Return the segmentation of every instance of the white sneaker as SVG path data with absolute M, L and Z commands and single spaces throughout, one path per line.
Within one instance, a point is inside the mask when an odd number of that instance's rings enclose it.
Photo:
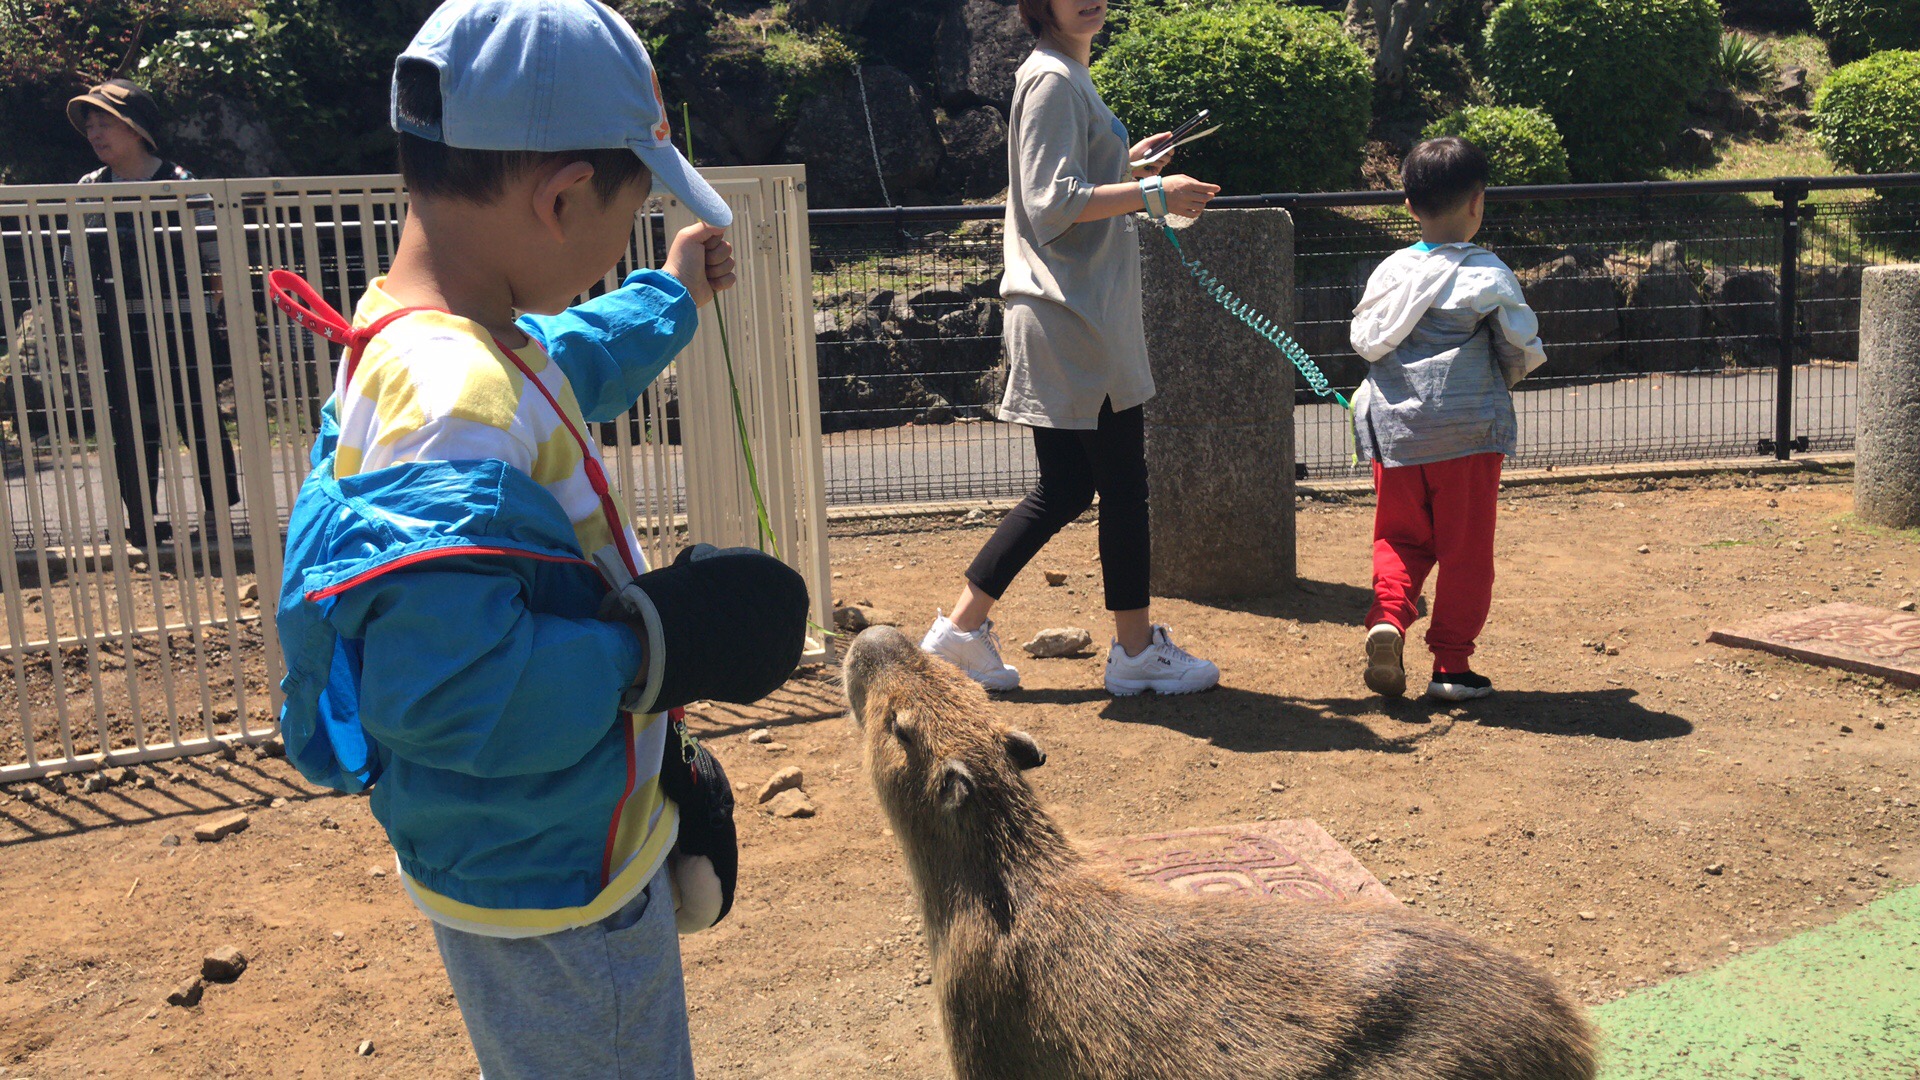
M 1151 690 L 1159 694 L 1188 694 L 1212 689 L 1219 682 L 1219 670 L 1214 663 L 1195 657 L 1173 644 L 1164 625 L 1152 626 L 1150 644 L 1136 656 L 1129 656 L 1116 640 L 1110 646 L 1105 675 L 1105 690 L 1117 696 L 1128 696 Z
M 1366 639 L 1367 664 L 1363 680 L 1368 688 L 1386 697 L 1402 697 L 1406 689 L 1406 679 L 1403 660 L 1404 634 L 1391 624 L 1382 622 L 1371 628 Z
M 970 633 L 961 633 L 943 613 L 937 613 L 937 617 L 921 643 L 922 651 L 949 662 L 990 691 L 1009 691 L 1019 688 L 1019 675 L 1016 669 L 1003 663 L 999 653 L 999 641 L 991 620 L 987 620 L 979 629 Z

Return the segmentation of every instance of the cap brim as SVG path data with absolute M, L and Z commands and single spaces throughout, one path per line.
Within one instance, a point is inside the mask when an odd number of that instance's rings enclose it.
M 676 148 L 670 145 L 660 146 L 646 145 L 636 141 L 628 145 L 651 171 L 656 182 L 682 201 L 703 222 L 721 228 L 729 227 L 733 221 L 732 211 L 722 197 L 705 180 Z

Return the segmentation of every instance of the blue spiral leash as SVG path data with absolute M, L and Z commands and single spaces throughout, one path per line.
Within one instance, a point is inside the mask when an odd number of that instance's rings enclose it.
M 1351 411 L 1351 403 L 1330 386 L 1324 374 L 1302 347 L 1275 322 L 1238 297 L 1196 259 L 1187 257 L 1175 231 L 1161 217 L 1157 222 L 1172 245 L 1178 258 L 1200 285 L 1203 291 L 1232 315 L 1282 352 L 1306 381 L 1315 394 L 1322 397 L 1331 397 L 1343 407 Z

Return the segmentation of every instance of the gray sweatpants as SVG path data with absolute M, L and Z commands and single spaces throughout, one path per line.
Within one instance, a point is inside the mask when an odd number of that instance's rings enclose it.
M 693 1072 L 678 936 L 667 873 L 664 866 L 640 895 L 600 923 L 538 937 L 497 939 L 434 924 L 436 940 L 486 1080 L 692 1080 Z

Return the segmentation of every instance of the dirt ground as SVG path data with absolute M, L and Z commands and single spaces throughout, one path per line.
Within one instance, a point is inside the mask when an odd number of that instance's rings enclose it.
M 1501 691 L 1475 706 L 1384 705 L 1360 686 L 1358 637 L 1367 599 L 1369 501 L 1302 501 L 1299 588 L 1269 601 L 1221 608 L 1168 600 L 1156 608 L 1181 642 L 1221 663 L 1223 687 L 1192 698 L 1110 700 L 1099 691 L 1099 659 L 1017 660 L 1027 686 L 1002 706 L 1051 756 L 1033 779 L 1065 825 L 1083 838 L 1261 818 L 1315 818 L 1408 903 L 1537 959 L 1587 1002 L 1599 1002 L 1819 925 L 1920 876 L 1920 696 L 1867 679 L 1704 643 L 1711 626 L 1838 599 L 1894 608 L 1920 591 L 1920 541 L 1855 526 L 1845 477 L 1728 477 L 1516 488 L 1504 495 L 1495 609 L 1475 664 Z M 474 1076 L 476 1068 L 426 924 L 402 896 L 383 837 L 361 801 L 315 792 L 277 759 L 241 754 L 143 767 L 152 788 L 12 785 L 0 797 L 0 1080 L 78 1076 Z M 695 720 L 738 783 L 755 787 L 776 767 L 799 764 L 819 815 L 779 821 L 743 804 L 741 899 L 726 924 L 684 943 L 696 1061 L 707 1078 L 945 1075 L 923 941 L 901 862 L 867 788 L 830 671 L 797 677 L 766 710 L 705 709 Z M 918 634 L 988 532 L 950 518 L 839 527 L 833 542 L 836 596 L 893 611 Z M 1092 523 L 1079 523 L 1047 549 L 997 612 L 1008 651 L 1043 627 L 1079 624 L 1105 642 Z M 253 966 L 188 1009 L 163 1003 L 210 948 L 238 945 Z M 216 845 L 194 842 L 193 825 L 237 806 L 251 810 L 251 828 Z M 745 736 L 764 723 L 786 750 L 768 751 Z M 1040 570 L 1066 571 L 1068 584 L 1048 588 Z

